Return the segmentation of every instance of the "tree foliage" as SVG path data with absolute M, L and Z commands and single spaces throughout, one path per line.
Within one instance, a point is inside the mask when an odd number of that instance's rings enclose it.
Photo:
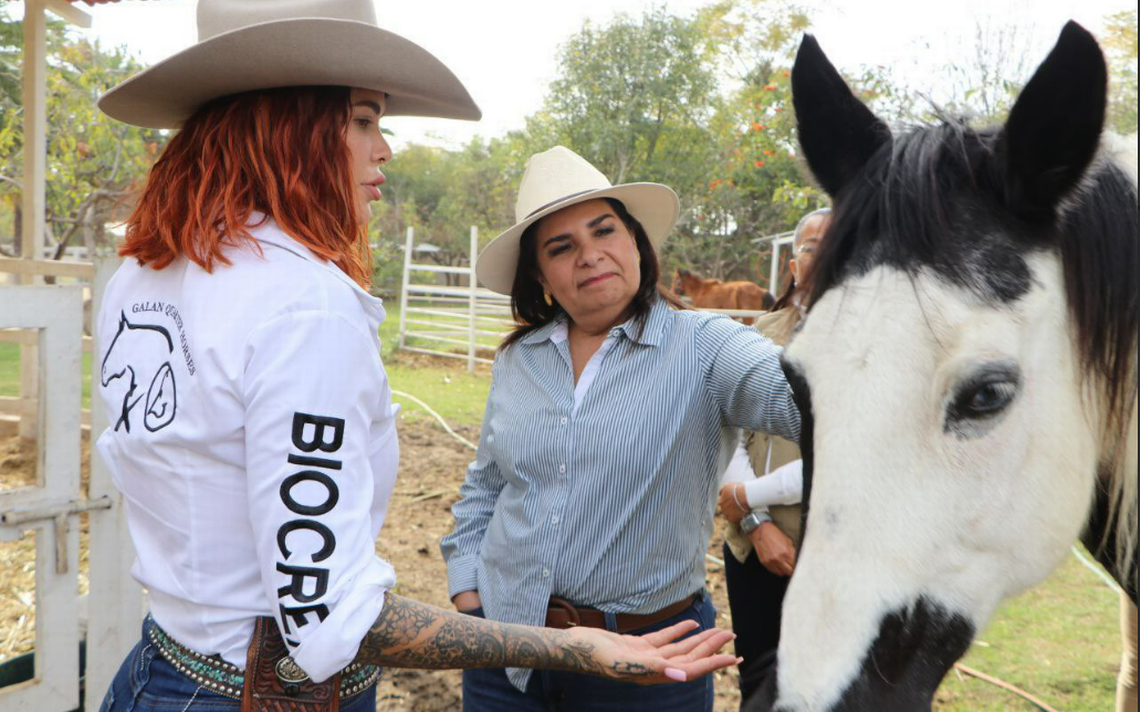
M 567 145 L 598 167 L 612 182 L 653 181 L 668 184 L 680 194 L 683 213 L 663 251 L 666 274 L 680 265 L 714 277 L 767 281 L 770 256 L 754 240 L 790 229 L 803 213 L 827 203 L 798 159 L 789 72 L 802 33 L 810 28 L 810 14 L 793 0 L 711 0 L 707 6 L 685 17 L 657 6 L 638 15 L 620 15 L 606 23 L 588 22 L 558 49 L 559 72 L 523 129 L 489 139 L 477 138 L 456 150 L 416 144 L 404 147 L 386 171 L 389 179 L 372 221 L 378 286 L 393 291 L 399 283 L 405 228 L 416 227 L 416 242 L 433 250 L 416 255 L 448 266 L 468 263 L 470 226 L 478 228 L 482 245 L 515 221 L 514 200 L 527 157 L 558 144 Z M 165 133 L 119 125 L 94 109 L 98 94 L 140 68 L 127 56 L 70 36 L 62 23 L 49 20 L 48 223 L 55 252 L 80 239 L 90 246 L 100 242 L 103 224 L 122 218 L 132 193 L 165 143 Z M 847 78 L 858 94 L 893 125 L 935 120 L 939 113 L 971 116 L 982 124 L 1002 119 L 1037 59 L 1029 48 L 1033 27 L 1006 27 L 981 19 L 958 59 L 942 68 L 939 86 L 913 86 L 897 68 L 866 66 Z M 14 250 L 13 235 L 18 234 L 22 130 L 20 86 L 21 26 L 0 7 L 0 249 Z M 1109 16 L 1102 39 L 1112 74 L 1110 126 L 1123 133 L 1135 132 L 1137 109 L 1137 14 L 1135 10 Z
M 1102 41 L 1110 69 L 1110 100 L 1108 122 L 1111 129 L 1125 135 L 1135 133 L 1137 129 L 1137 57 L 1138 51 L 1137 28 L 1137 9 L 1132 9 L 1109 16 Z
M 163 132 L 132 127 L 110 119 L 96 108 L 96 99 L 106 90 L 142 68 L 123 51 L 108 51 L 93 43 L 71 36 L 62 21 L 48 20 L 47 119 L 47 172 L 46 195 L 47 246 L 57 259 L 70 244 L 83 242 L 90 251 L 110 242 L 104 237 L 104 226 L 124 219 L 131 198 L 166 139 Z M 11 19 L 7 8 L 0 7 L 0 167 L 0 222 L 0 249 L 16 252 L 22 220 L 20 198 L 23 186 L 23 112 L 21 91 L 22 23 Z

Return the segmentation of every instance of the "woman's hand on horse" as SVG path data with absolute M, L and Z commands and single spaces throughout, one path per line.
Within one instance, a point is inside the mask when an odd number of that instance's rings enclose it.
M 481 599 L 476 589 L 457 593 L 452 600 L 457 610 L 462 613 L 473 611 L 482 607 Z
M 642 636 L 620 635 L 603 630 L 583 627 L 572 628 L 568 631 L 584 649 L 590 650 L 596 669 L 589 672 L 615 679 L 643 684 L 653 684 L 693 680 L 719 669 L 738 664 L 739 658 L 717 652 L 736 637 L 733 633 L 715 628 L 704 631 L 683 640 L 676 640 L 699 627 L 697 622 L 688 620 Z
M 726 518 L 733 524 L 738 524 L 748 513 L 745 487 L 743 483 L 729 483 L 721 486 L 718 497 L 719 507 Z
M 785 534 L 772 522 L 765 522 L 755 529 L 749 536 L 761 564 L 772 573 L 781 576 L 791 576 L 794 570 L 796 559 L 796 550 L 790 538 Z

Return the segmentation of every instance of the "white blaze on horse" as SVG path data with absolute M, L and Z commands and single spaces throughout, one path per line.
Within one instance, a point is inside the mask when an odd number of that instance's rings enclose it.
M 1135 601 L 1137 508 L 1137 240 L 1136 145 L 1102 141 L 1107 76 L 1103 56 L 1091 35 L 1071 22 L 1017 100 L 1004 126 L 982 131 L 951 121 L 894 136 L 852 93 L 811 36 L 803 41 L 793 71 L 794 99 L 803 152 L 820 185 L 834 198 L 834 216 L 814 269 L 810 312 L 784 356 L 804 416 L 805 534 L 784 607 L 775 687 L 752 699 L 746 709 L 788 712 L 913 712 L 929 710 L 937 686 L 1002 600 L 1040 582 L 1060 563 L 1080 536 Z

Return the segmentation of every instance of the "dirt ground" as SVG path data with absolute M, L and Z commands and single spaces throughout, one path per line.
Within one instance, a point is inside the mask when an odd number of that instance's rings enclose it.
M 454 504 L 472 451 L 445 433 L 433 420 L 404 420 L 400 425 L 401 463 L 399 477 L 387 519 L 378 542 L 377 551 L 397 569 L 399 594 L 440 606 L 451 606 L 447 596 L 446 568 L 439 551 L 439 540 L 453 527 L 449 508 Z M 33 648 L 34 642 L 34 545 L 30 536 L 15 542 L 0 542 L 0 662 Z M 385 671 L 378 693 L 378 709 L 418 712 L 451 712 L 460 708 L 460 673 L 451 671 L 390 670 Z M 12 438 L 0 441 L 0 490 L 24 486 L 33 482 L 34 446 Z M 735 670 L 716 675 L 716 712 L 738 710 L 739 697 Z M 709 586 L 719 612 L 720 627 L 730 628 L 723 574 L 719 568 L 710 564 Z M 86 535 L 81 538 L 81 591 L 86 592 Z M 471 440 L 478 440 L 478 427 L 456 427 L 458 433 Z M 719 537 L 710 548 L 710 554 L 720 557 Z M 88 447 L 84 441 L 84 463 Z

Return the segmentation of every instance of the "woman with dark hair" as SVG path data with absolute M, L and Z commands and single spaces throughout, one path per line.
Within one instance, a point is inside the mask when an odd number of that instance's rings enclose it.
M 127 229 L 123 263 L 106 288 L 98 321 L 99 393 L 112 422 L 97 444 L 121 492 L 137 558 L 133 574 L 150 592 L 142 639 L 126 658 L 105 697 L 101 712 L 210 709 L 374 712 L 379 666 L 440 668 L 534 665 L 649 683 L 688 679 L 735 662 L 713 654 L 732 636 L 719 631 L 671 642 L 696 627 L 689 622 L 639 639 L 595 630 L 556 631 L 480 621 L 397 596 L 393 568 L 374 551 L 398 469 L 395 411 L 380 358 L 377 329 L 385 314 L 381 302 L 366 291 L 370 273 L 365 226 L 392 153 L 377 124 L 386 113 L 477 119 L 480 112 L 452 72 L 419 46 L 376 27 L 371 0 L 201 0 L 198 7 L 200 42 L 123 83 L 102 98 L 99 106 L 116 119 L 143 126 L 180 128 L 152 169 Z
M 519 189 L 515 225 L 492 241 L 478 258 L 478 277 L 485 286 L 511 296 L 518 327 L 506 340 L 497 357 L 478 450 L 453 511 L 457 528 L 440 543 L 449 568 L 449 589 L 457 609 L 492 620 L 577 630 L 588 627 L 641 634 L 687 619 L 712 628 L 716 614 L 705 588 L 704 557 L 712 531 L 717 485 L 743 427 L 798 439 L 799 415 L 779 364 L 780 350 L 754 330 L 720 316 L 684 310 L 661 289 L 656 251 L 676 222 L 679 206 L 675 192 L 653 182 L 612 186 L 598 170 L 566 148 L 558 147 L 531 157 Z M 707 711 L 714 704 L 711 678 L 642 690 L 620 681 L 596 681 L 573 673 L 537 672 L 519 667 L 465 672 L 463 693 L 465 711 Z

